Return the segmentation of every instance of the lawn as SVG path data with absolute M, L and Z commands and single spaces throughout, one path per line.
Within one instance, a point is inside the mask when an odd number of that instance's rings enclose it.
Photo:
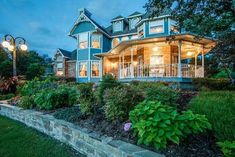
M 191 101 L 191 109 L 196 113 L 202 114 L 206 115 L 206 116 L 212 125 L 214 132 L 215 130 L 215 135 L 219 142 L 220 141 L 225 141 L 223 140 L 234 141 L 235 139 L 235 92 L 229 91 L 201 91 L 198 96 Z
M 0 116 L 0 156 L 3 157 L 79 157 L 83 156 L 79 154 L 75 151 L 66 145 L 63 144 L 58 141 L 54 140 L 53 139 L 34 130 L 22 124 L 4 117 Z

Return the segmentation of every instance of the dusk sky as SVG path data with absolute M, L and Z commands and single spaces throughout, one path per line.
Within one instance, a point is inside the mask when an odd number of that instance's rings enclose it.
M 72 50 L 76 48 L 76 44 L 75 40 L 68 36 L 68 33 L 72 27 L 75 21 L 78 17 L 78 10 L 81 8 L 85 8 L 89 10 L 92 14 L 92 18 L 96 20 L 100 25 L 107 27 L 110 23 L 111 19 L 118 15 L 127 16 L 135 11 L 145 12 L 144 6 L 147 0 L 0 0 L 0 41 L 2 41 L 3 36 L 6 34 L 12 34 L 14 37 L 19 36 L 23 37 L 27 40 L 27 44 L 30 50 L 35 50 L 41 54 L 47 54 L 51 57 L 57 48 L 62 48 L 68 50 Z

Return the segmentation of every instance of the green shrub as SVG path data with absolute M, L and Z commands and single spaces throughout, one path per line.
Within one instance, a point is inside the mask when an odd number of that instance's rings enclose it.
M 0 100 L 7 100 L 13 98 L 15 95 L 12 93 L 5 95 L 0 95 Z
M 83 83 L 78 85 L 78 90 L 80 91 L 80 95 L 79 99 L 81 112 L 85 115 L 90 115 L 94 113 L 94 109 L 95 101 L 93 91 L 93 83 Z
M 44 73 L 45 70 L 43 66 L 38 63 L 31 63 L 27 68 L 26 74 L 26 78 L 27 80 L 31 80 L 35 78 L 36 77 L 41 77 Z
M 163 103 L 163 104 L 174 105 L 176 104 L 178 99 L 179 99 L 179 91 L 173 89 L 168 86 L 167 85 L 166 83 L 158 82 L 141 82 L 137 83 L 132 83 L 132 85 L 133 87 L 138 89 L 142 91 L 143 91 L 143 95 L 144 95 L 146 100 L 149 101 L 159 101 Z
M 40 91 L 40 93 L 37 93 L 35 96 L 35 102 L 37 106 L 40 110 L 41 109 L 49 110 L 58 108 L 63 107 L 71 106 L 77 103 L 79 95 L 79 93 L 76 87 L 71 87 L 64 85 L 62 85 L 55 89 L 46 88 Z
M 202 89 L 200 88 L 205 87 L 212 90 L 227 90 L 235 88 L 232 85 L 230 80 L 229 79 L 219 78 L 193 78 L 193 86 L 194 84 L 197 89 Z
M 215 135 L 218 140 L 221 141 L 229 140 L 234 141 L 235 139 L 235 92 L 229 91 L 203 91 L 199 92 L 198 96 L 192 99 L 190 103 L 190 109 L 195 113 L 201 114 L 206 116 L 211 124 L 214 131 L 215 131 Z
M 119 86 L 120 84 L 115 77 L 110 74 L 106 74 L 108 75 L 104 75 L 102 78 L 102 80 L 99 85 L 99 86 L 96 91 L 95 95 L 97 100 L 99 104 L 103 105 L 104 103 L 103 99 L 104 91 L 107 89 L 113 88 Z
M 107 119 L 110 120 L 124 120 L 128 119 L 128 115 L 129 113 L 134 107 L 135 106 L 144 99 L 141 92 L 137 90 L 132 89 L 130 86 L 118 86 L 120 87 L 115 87 L 111 89 L 107 89 L 105 90 L 104 99 L 105 104 L 103 108 Z
M 79 107 L 75 106 L 77 107 L 72 107 L 60 109 L 53 114 L 53 115 L 55 118 L 64 120 L 69 122 L 73 122 L 71 123 L 78 121 L 82 115 L 80 111 Z
M 222 151 L 225 157 L 234 157 L 235 155 L 235 141 L 229 142 L 231 141 L 226 141 L 224 142 L 217 142 L 217 143 L 221 148 Z
M 166 105 L 162 105 L 161 102 L 148 101 L 144 101 L 136 106 L 134 110 L 130 112 L 130 119 L 132 123 L 132 128 L 134 129 L 134 133 L 138 138 L 138 144 L 153 145 L 157 149 L 165 148 L 168 142 L 170 141 L 174 143 L 179 144 L 180 140 L 185 137 L 191 133 L 196 133 L 204 130 L 210 128 L 210 124 L 205 119 L 205 117 L 198 115 L 194 115 L 190 110 L 182 114 L 177 113 L 176 108 Z
M 31 109 L 35 107 L 34 99 L 33 96 L 24 96 L 22 97 L 21 98 L 19 104 L 19 106 L 25 109 Z

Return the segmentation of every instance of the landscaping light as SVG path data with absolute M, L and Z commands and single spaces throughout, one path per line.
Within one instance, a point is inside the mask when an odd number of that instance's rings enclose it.
M 7 41 L 3 41 L 2 43 L 3 47 L 8 48 L 10 45 L 11 44 Z
M 21 47 L 19 48 L 23 51 L 26 51 L 28 49 L 27 45 L 23 44 L 19 46 Z

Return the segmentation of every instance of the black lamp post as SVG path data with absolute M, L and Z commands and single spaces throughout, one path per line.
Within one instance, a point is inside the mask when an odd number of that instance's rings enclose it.
M 4 36 L 4 39 L 2 43 L 3 47 L 7 48 L 9 51 L 13 52 L 13 57 L 12 55 L 13 63 L 13 76 L 16 76 L 17 75 L 16 68 L 16 50 L 19 49 L 25 51 L 29 48 L 27 47 L 26 43 L 26 40 L 24 38 L 20 37 L 18 37 L 14 38 L 12 35 L 8 34 Z

